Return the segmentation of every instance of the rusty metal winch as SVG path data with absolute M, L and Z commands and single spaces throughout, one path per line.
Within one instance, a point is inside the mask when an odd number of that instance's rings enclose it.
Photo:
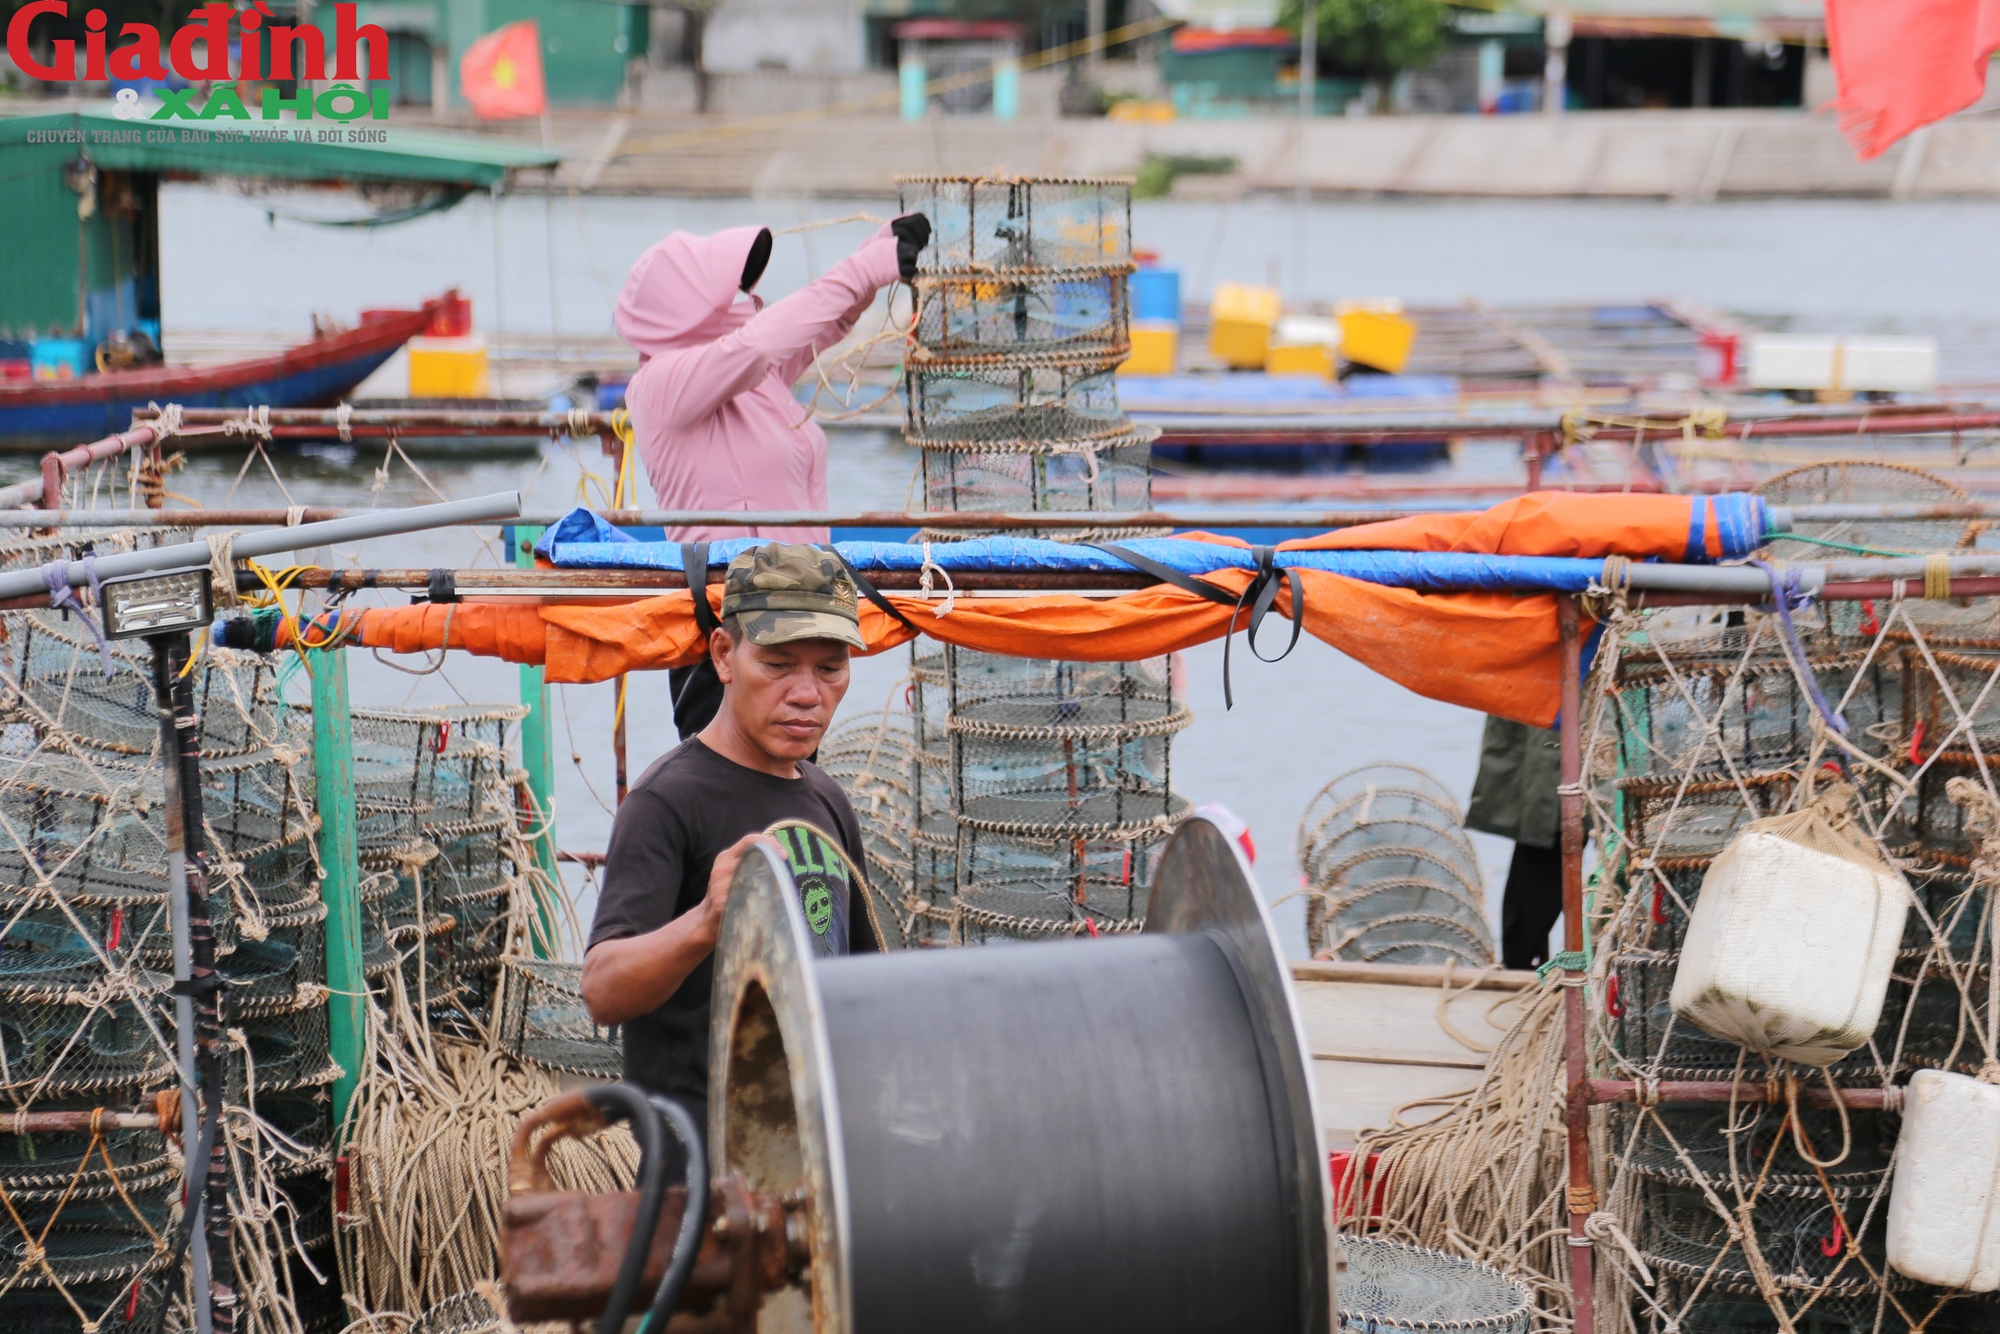
M 646 1226 L 647 1191 L 599 1196 L 555 1191 L 544 1165 L 551 1144 L 623 1116 L 645 1131 L 645 1096 L 621 1085 L 569 1093 L 525 1119 L 513 1145 L 503 1258 L 512 1318 L 588 1320 L 638 1293 L 633 1312 L 646 1310 L 682 1240 L 671 1322 L 642 1325 L 643 1334 L 778 1330 L 834 1334 L 1115 1331 L 1325 1334 L 1333 1326 L 1328 1201 L 1308 1055 L 1271 925 L 1234 842 L 1199 816 L 1179 828 L 1161 861 L 1142 935 L 818 960 L 784 861 L 760 848 L 738 870 L 716 952 L 707 1139 L 689 1154 L 689 1179 L 706 1184 L 705 1208 L 688 1220 L 684 1188 L 661 1189 L 643 1274 L 626 1242 Z

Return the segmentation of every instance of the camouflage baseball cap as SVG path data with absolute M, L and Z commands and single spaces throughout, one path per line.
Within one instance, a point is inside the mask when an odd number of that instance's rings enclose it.
M 808 545 L 770 542 L 742 552 L 730 562 L 726 575 L 722 616 L 736 615 L 751 643 L 769 646 L 810 639 L 833 639 L 861 649 L 867 646 L 858 629 L 857 591 L 853 580 L 833 553 Z

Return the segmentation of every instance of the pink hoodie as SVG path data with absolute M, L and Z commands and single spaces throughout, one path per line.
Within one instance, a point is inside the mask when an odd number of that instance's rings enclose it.
M 819 353 L 844 338 L 884 286 L 898 279 L 897 242 L 887 227 L 813 283 L 767 307 L 757 297 L 738 298 L 742 270 L 760 227 L 731 228 L 706 237 L 676 231 L 644 252 L 625 281 L 614 319 L 619 334 L 640 353 L 641 365 L 626 392 L 638 449 L 663 509 L 750 510 L 822 510 L 828 505 L 826 436 L 789 391 Z M 758 536 L 797 542 L 825 542 L 825 528 L 704 527 L 667 530 L 673 541 Z

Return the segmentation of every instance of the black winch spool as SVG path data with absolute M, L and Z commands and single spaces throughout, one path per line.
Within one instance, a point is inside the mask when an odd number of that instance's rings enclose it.
M 979 1331 L 1324 1334 L 1331 1322 L 1328 1209 L 1308 1056 L 1270 925 L 1234 844 L 1206 819 L 1187 820 L 1161 859 L 1144 935 L 812 961 L 807 929 L 781 858 L 748 856 L 736 878 L 718 949 L 711 1061 L 710 1137 L 718 1174 L 740 1173 L 756 1191 L 804 1192 L 813 1202 L 811 1284 L 768 1298 L 759 1326 L 847 1334 Z

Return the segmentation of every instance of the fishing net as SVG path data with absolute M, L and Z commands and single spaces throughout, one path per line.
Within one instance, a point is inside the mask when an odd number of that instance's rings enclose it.
M 918 894 L 917 845 L 911 835 L 916 819 L 915 774 L 917 759 L 907 719 L 886 710 L 878 721 L 856 721 L 829 732 L 821 744 L 817 764 L 842 785 L 856 814 L 861 831 L 873 919 L 884 933 L 883 948 L 902 948 L 944 942 L 949 932 L 949 895 L 925 897 Z
M 1313 797 L 1302 819 L 1295 845 L 1307 888 L 1307 947 L 1313 958 L 1412 964 L 1463 963 L 1485 967 L 1495 960 L 1494 941 L 1485 915 L 1483 881 L 1456 802 L 1433 777 L 1408 765 L 1384 764 L 1363 767 L 1337 777 Z
M 1488 1267 L 1441 1252 L 1378 1237 L 1344 1236 L 1339 1240 L 1346 1260 L 1336 1288 L 1339 1328 L 1356 1331 L 1492 1331 L 1496 1334 L 1526 1334 L 1535 1312 L 1532 1295 L 1525 1286 Z
M 581 993 L 581 964 L 510 958 L 504 972 L 500 1039 L 506 1049 L 527 1063 L 552 1071 L 614 1079 L 620 1077 L 622 1062 L 617 1029 L 598 1026 L 591 1019 Z
M 1600 1320 L 1656 1331 L 1774 1329 L 1782 1318 L 1799 1331 L 1946 1329 L 1980 1304 L 1953 1301 L 1886 1268 L 1882 1236 L 1898 1119 L 1893 1112 L 1808 1104 L 1806 1091 L 1889 1088 L 1923 1065 L 1978 1071 L 1995 1053 L 1986 959 L 1993 908 L 1981 865 L 2000 811 L 1987 763 L 1989 690 L 2000 667 L 2000 642 L 1939 633 L 1938 606 L 1913 598 L 1793 611 L 1794 635 L 1769 611 L 1611 609 L 1583 716 L 1584 791 L 1599 846 L 1586 1009 L 1592 1073 L 1652 1087 L 1655 1080 L 1735 1081 L 1764 1095 L 1732 1105 L 1608 1107 L 1593 1116 L 1604 1207 L 1592 1220 L 1600 1263 Z M 1823 1070 L 1791 1066 L 1706 1033 L 1674 1015 L 1669 1000 L 1691 912 L 1713 859 L 1749 821 L 1798 809 L 1821 783 L 1848 784 L 1856 826 L 1901 869 L 1915 897 L 1873 1040 Z M 1776 495 L 1786 501 L 1849 500 L 1877 482 L 1851 469 L 1795 474 Z M 1962 524 L 1899 532 L 1846 529 L 1830 540 L 1936 549 L 1961 540 Z
M 911 443 L 927 450 L 988 448 L 1006 451 L 1061 442 L 1113 441 L 1134 431 L 1119 407 L 1113 361 L 1094 361 L 1075 365 L 913 367 L 907 370 L 908 432 Z
M 996 175 L 987 177 L 897 177 L 900 213 L 922 212 L 931 223 L 931 242 L 917 257 L 920 275 L 1051 269 L 1129 268 L 1131 261 L 1131 181 L 1114 179 L 1014 178 Z
M 1107 269 L 998 274 L 955 273 L 920 276 L 917 281 L 917 311 L 910 360 L 914 365 L 981 363 L 1001 364 L 1122 361 L 1129 353 L 1126 273 Z
M 926 445 L 923 452 L 925 503 L 929 510 L 986 512 L 1142 510 L 1150 505 L 1150 446 L 1158 431 L 1139 427 L 1121 435 L 968 447 Z M 1076 537 L 1074 530 L 1050 530 L 1045 535 Z M 953 528 L 949 537 L 963 538 L 967 531 Z M 945 530 L 937 530 L 936 540 L 948 540 Z M 1035 535 L 1011 529 L 1009 535 Z

